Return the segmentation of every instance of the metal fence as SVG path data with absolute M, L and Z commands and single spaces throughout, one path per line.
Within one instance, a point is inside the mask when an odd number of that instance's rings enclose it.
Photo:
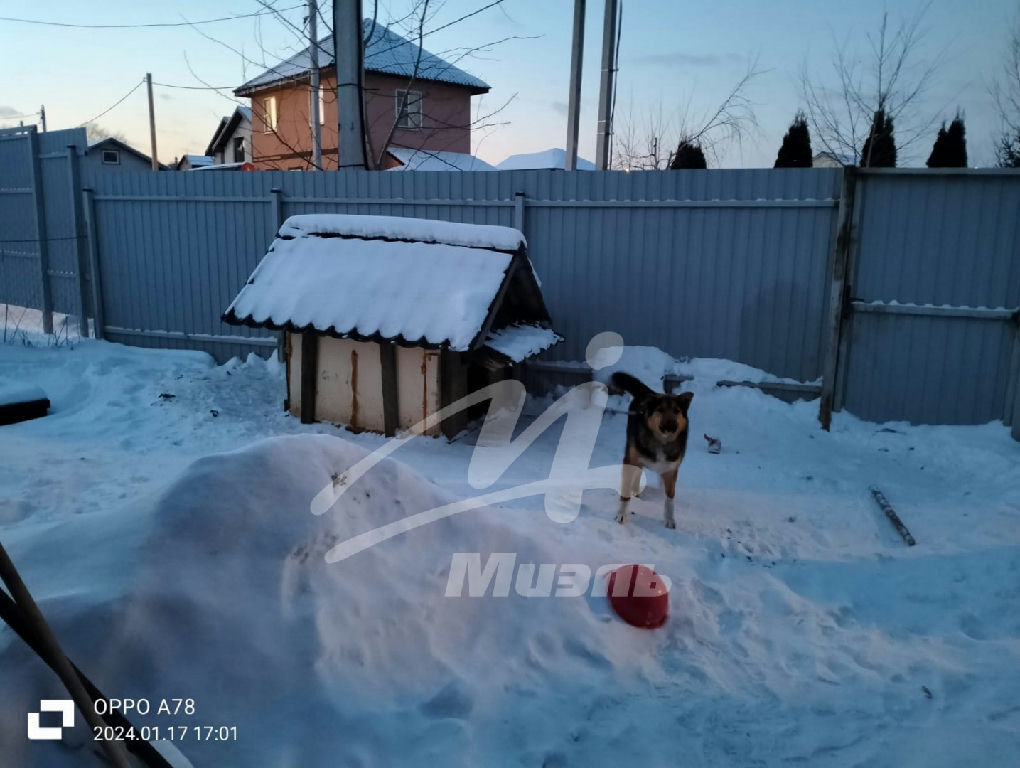
M 0 303 L 42 310 L 44 326 L 48 332 L 79 334 L 84 318 L 91 314 L 88 298 L 86 241 L 80 191 L 80 163 L 86 149 L 86 131 L 81 129 L 39 133 L 31 127 L 0 130 Z M 58 323 L 53 325 L 53 314 L 58 314 Z
M 810 171 L 719 171 L 703 174 L 571 174 L 549 171 L 453 173 L 290 173 L 88 174 L 93 196 L 104 295 L 118 298 L 106 302 L 105 323 L 111 339 L 162 345 L 186 340 L 220 356 L 238 353 L 238 331 L 219 322 L 219 316 L 265 251 L 279 220 L 291 214 L 321 212 L 398 215 L 522 227 L 555 324 L 567 340 L 552 351 L 556 359 L 583 359 L 586 342 L 596 333 L 612 328 L 630 344 L 654 345 L 675 354 L 727 357 L 801 380 L 819 376 L 820 330 L 825 308 L 825 277 L 839 188 L 838 170 Z
M 1017 425 L 1020 367 L 1015 315 L 1020 287 L 1020 173 L 873 171 L 845 174 L 839 169 L 787 169 L 625 173 L 552 171 L 395 173 L 359 172 L 146 173 L 112 172 L 86 165 L 82 180 L 94 283 L 81 279 L 82 291 L 102 293 L 95 316 L 107 339 L 136 345 L 202 349 L 220 359 L 273 348 L 277 340 L 258 331 L 221 324 L 219 317 L 262 256 L 280 222 L 291 214 L 325 212 L 394 215 L 516 226 L 523 229 L 555 326 L 566 338 L 546 359 L 581 360 L 587 340 L 602 330 L 617 330 L 628 344 L 657 346 L 675 356 L 725 357 L 810 384 L 801 389 L 823 394 L 823 404 L 878 420 L 898 419 L 942 423 L 974 423 L 998 418 Z
M 869 420 L 901 419 L 919 423 L 983 423 L 997 419 L 1019 426 L 1020 336 L 1017 325 L 1020 302 L 1020 174 L 1014 171 L 943 170 L 937 173 L 907 169 L 870 172 L 857 184 L 855 211 L 856 246 L 850 258 L 850 290 L 836 405 Z

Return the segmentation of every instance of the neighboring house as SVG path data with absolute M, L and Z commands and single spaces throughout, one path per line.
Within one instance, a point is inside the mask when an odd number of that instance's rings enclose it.
M 177 171 L 184 171 L 193 170 L 204 167 L 213 165 L 214 161 L 213 157 L 187 154 L 180 158 L 175 167 Z
M 552 148 L 539 152 L 513 155 L 496 165 L 497 170 L 555 169 L 565 170 L 566 160 L 566 151 L 561 148 Z M 578 156 L 576 163 L 576 170 L 595 170 L 595 165 L 590 161 Z
M 470 154 L 443 151 L 417 150 L 391 146 L 386 152 L 396 164 L 386 170 L 393 171 L 408 171 L 412 170 L 429 171 L 495 171 L 495 167 Z
M 238 167 L 242 164 L 251 161 L 252 112 L 250 107 L 240 106 L 229 116 L 223 117 L 206 150 L 205 155 L 212 157 L 215 165 L 222 165 L 231 164 Z
M 365 47 L 364 112 L 373 161 L 381 157 L 383 169 L 396 162 L 384 152 L 389 146 L 466 154 L 471 150 L 471 97 L 489 92 L 486 83 L 380 25 L 365 20 L 364 29 L 372 34 Z M 306 49 L 236 88 L 235 95 L 252 99 L 252 161 L 258 169 L 302 170 L 311 168 L 310 87 L 310 49 Z M 337 137 L 336 76 L 333 53 L 333 38 L 329 35 L 318 43 L 321 87 L 319 95 L 323 165 L 328 170 L 337 168 Z
M 826 151 L 821 151 L 814 155 L 812 159 L 812 167 L 817 168 L 840 168 L 846 165 L 853 165 L 853 162 L 848 158 L 842 159 L 833 153 Z
M 151 171 L 151 157 L 135 149 L 119 139 L 108 137 L 89 144 L 85 156 L 85 162 L 106 170 Z M 166 166 L 159 165 L 162 171 Z

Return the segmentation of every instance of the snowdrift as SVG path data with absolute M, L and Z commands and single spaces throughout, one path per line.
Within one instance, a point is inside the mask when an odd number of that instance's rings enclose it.
M 618 669 L 631 674 L 645 661 L 608 636 L 634 631 L 613 625 L 601 604 L 593 611 L 587 599 L 522 599 L 513 589 L 507 598 L 445 597 L 452 553 L 515 552 L 522 563 L 558 563 L 565 555 L 542 542 L 542 521 L 512 527 L 494 510 L 477 510 L 412 531 L 339 563 L 327 564 L 323 556 L 335 543 L 373 527 L 451 500 L 439 489 L 403 464 L 389 460 L 376 467 L 320 518 L 308 512 L 312 496 L 365 454 L 364 449 L 332 436 L 271 438 L 239 452 L 211 456 L 194 463 L 158 502 L 151 538 L 141 551 L 139 571 L 125 601 L 103 623 L 116 630 L 105 640 L 107 688 L 132 697 L 189 696 L 199 704 L 194 723 L 236 725 L 241 736 L 228 750 L 234 765 L 407 765 L 407 755 L 432 755 L 446 765 L 492 765 L 521 750 L 539 733 L 501 733 L 499 745 L 467 725 L 472 719 L 497 726 L 509 712 L 551 685 L 568 698 L 574 689 L 608 684 Z M 181 750 L 197 765 L 216 764 L 225 752 L 221 744 L 181 743 Z M 554 727 L 548 699 L 533 713 L 538 731 Z

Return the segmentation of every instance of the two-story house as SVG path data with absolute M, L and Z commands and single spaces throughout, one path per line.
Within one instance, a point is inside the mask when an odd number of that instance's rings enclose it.
M 391 147 L 469 154 L 471 149 L 471 96 L 487 93 L 490 87 L 484 82 L 379 24 L 364 20 L 365 35 L 371 33 L 364 50 L 364 87 L 365 119 L 372 159 L 369 165 L 387 168 L 397 163 L 386 150 Z M 312 170 L 310 49 L 306 49 L 255 77 L 233 91 L 238 97 L 250 97 L 252 110 L 251 161 L 257 169 Z M 317 44 L 321 86 L 317 95 L 320 111 L 323 169 L 337 168 L 337 136 L 336 77 L 333 38 L 329 35 Z
M 222 118 L 215 132 L 206 149 L 205 155 L 213 158 L 214 164 L 238 166 L 251 161 L 252 113 L 250 107 L 238 106 L 231 115 Z

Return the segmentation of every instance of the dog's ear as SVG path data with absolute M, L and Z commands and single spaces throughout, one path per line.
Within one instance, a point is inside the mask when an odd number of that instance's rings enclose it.
M 682 412 L 686 414 L 694 395 L 692 392 L 687 392 L 674 396 L 676 401 L 677 401 Z

